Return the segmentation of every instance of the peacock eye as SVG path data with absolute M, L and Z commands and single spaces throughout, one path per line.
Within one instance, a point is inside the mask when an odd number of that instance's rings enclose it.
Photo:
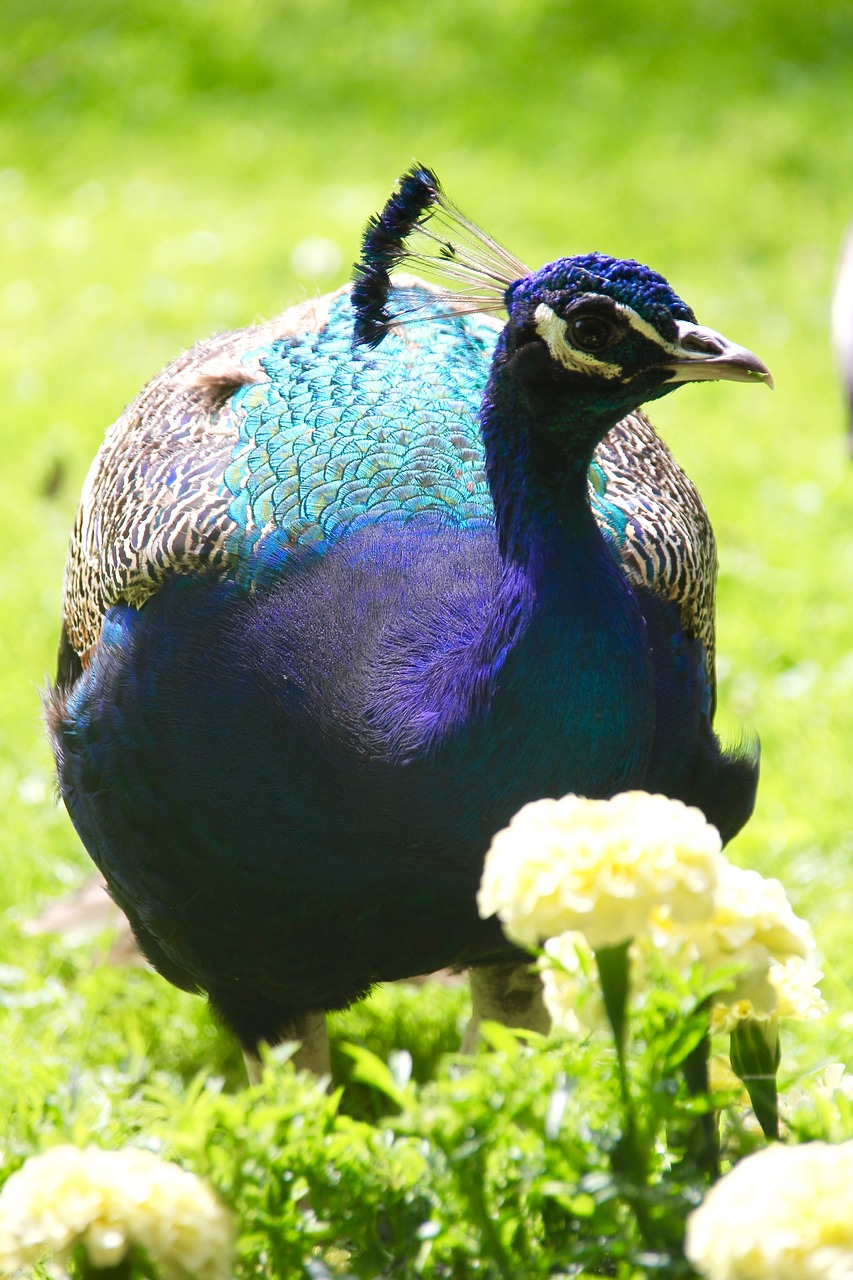
M 613 322 L 598 314 L 576 314 L 568 320 L 566 335 L 572 346 L 584 352 L 592 354 L 601 351 L 611 344 L 619 335 L 619 330 Z

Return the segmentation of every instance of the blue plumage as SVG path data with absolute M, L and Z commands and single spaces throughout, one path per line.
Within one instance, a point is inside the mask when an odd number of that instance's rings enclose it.
M 713 377 L 764 381 L 770 376 L 754 355 L 701 327 L 661 277 L 638 265 L 589 254 L 529 273 L 490 243 L 485 268 L 440 236 L 440 256 L 495 288 L 510 317 L 503 329 L 488 317 L 489 291 L 454 296 L 413 281 L 393 287 L 387 268 L 404 257 L 403 241 L 444 199 L 428 170 L 416 170 L 369 230 L 358 285 L 262 327 L 205 344 L 164 373 L 113 428 L 87 482 L 69 556 L 58 681 L 48 710 L 63 797 L 79 833 L 156 967 L 177 985 L 204 990 L 247 1049 L 298 1031 L 305 1017 L 349 1003 L 376 982 L 447 965 L 490 964 L 514 957 L 495 921 L 480 921 L 473 901 L 488 840 L 526 800 L 572 790 L 598 797 L 641 786 L 699 803 L 728 838 L 747 819 L 754 798 L 756 761 L 722 752 L 713 730 L 713 537 L 696 494 L 637 408 L 685 381 Z

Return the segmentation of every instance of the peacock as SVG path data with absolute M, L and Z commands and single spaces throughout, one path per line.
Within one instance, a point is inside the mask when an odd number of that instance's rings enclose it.
M 755 748 L 722 749 L 713 729 L 715 543 L 703 503 L 639 407 L 687 382 L 715 379 L 773 384 L 757 356 L 703 326 L 661 275 L 638 263 L 589 252 L 530 271 L 454 207 L 429 168 L 413 166 L 367 229 L 354 283 L 256 326 L 201 342 L 153 380 L 110 429 L 85 482 L 67 559 L 57 679 L 46 701 L 61 794 L 72 821 L 152 966 L 176 986 L 203 993 L 254 1063 L 263 1042 L 302 1041 L 298 1062 L 322 1072 L 328 1064 L 324 1014 L 360 999 L 375 983 L 451 967 L 471 967 L 475 1012 L 537 1027 L 543 1015 L 521 954 L 476 910 L 476 893 L 489 840 L 526 801 L 573 791 L 597 798 L 640 787 L 699 805 L 728 840 L 750 816 L 758 780 Z M 450 289 L 404 273 L 437 266 Z

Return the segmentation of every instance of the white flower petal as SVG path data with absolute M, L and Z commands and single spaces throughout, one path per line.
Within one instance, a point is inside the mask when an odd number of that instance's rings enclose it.
M 777 1143 L 742 1160 L 710 1190 L 702 1205 L 688 1218 L 685 1252 L 698 1271 L 709 1280 L 851 1280 L 853 1276 L 853 1141 L 835 1145 L 816 1142 L 790 1147 Z
M 133 1245 L 143 1246 L 165 1271 L 180 1271 L 203 1280 L 231 1280 L 235 1237 L 230 1216 L 207 1185 L 194 1175 L 146 1151 L 127 1149 L 117 1152 L 61 1146 L 31 1158 L 10 1177 L 0 1193 L 0 1270 L 11 1272 L 29 1266 L 46 1252 L 63 1253 L 81 1241 L 95 1267 L 115 1266 Z
M 486 859 L 478 903 L 481 916 L 498 914 L 509 938 L 531 948 L 544 939 L 575 930 L 581 930 L 594 950 L 620 944 L 648 928 L 651 913 L 664 904 L 672 919 L 686 925 L 711 915 L 711 895 L 723 863 L 720 836 L 699 811 L 666 797 L 631 791 L 604 802 L 570 795 L 560 800 L 544 800 L 525 806 L 494 839 Z

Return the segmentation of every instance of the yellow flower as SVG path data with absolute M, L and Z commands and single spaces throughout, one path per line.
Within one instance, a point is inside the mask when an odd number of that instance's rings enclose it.
M 523 946 L 535 946 L 540 940 L 570 931 L 581 930 L 594 950 L 619 945 L 647 928 L 653 910 L 665 905 L 669 919 L 684 924 L 710 916 L 712 892 L 723 863 L 720 836 L 699 811 L 669 798 L 630 791 L 603 802 L 570 795 L 558 800 L 543 800 L 526 805 L 494 839 L 486 858 L 478 900 L 480 916 L 498 915 L 508 936 Z
M 813 1020 L 827 1011 L 828 1005 L 821 996 L 817 984 L 823 976 L 812 956 L 790 957 L 782 963 L 775 961 L 771 964 L 768 977 L 776 993 L 777 1016 L 793 1018 L 799 1020 Z
M 816 1142 L 790 1147 L 776 1143 L 742 1160 L 710 1190 L 702 1205 L 688 1219 L 685 1252 L 698 1271 L 709 1280 L 849 1280 L 853 1272 L 853 1141 L 835 1145 Z
M 823 975 L 811 957 L 789 956 L 783 963 L 753 953 L 754 967 L 751 973 L 742 971 L 735 979 L 733 994 L 722 992 L 713 1006 L 712 1033 L 730 1032 L 738 1021 L 745 1019 L 765 1020 L 771 1017 L 785 1017 L 797 1020 L 813 1020 L 826 1012 L 828 1006 L 821 996 L 817 983 Z
M 90 1147 L 59 1146 L 33 1157 L 8 1179 L 0 1194 L 0 1275 L 11 1275 L 49 1253 L 66 1260 L 77 1242 L 83 1245 L 93 1266 L 102 1268 L 117 1265 L 134 1245 L 142 1246 L 168 1277 L 192 1276 L 196 1280 L 228 1280 L 232 1273 L 234 1234 L 230 1216 L 206 1184 L 192 1174 L 143 1150 L 128 1149 L 112 1152 Z
M 804 957 L 810 954 L 814 944 L 808 923 L 796 916 L 779 881 L 762 877 L 758 872 L 738 867 L 726 861 L 715 889 L 713 915 L 693 935 L 700 954 L 710 965 L 725 963 L 749 945 L 758 944 L 774 959 L 781 962 L 792 956 Z
M 604 1004 L 597 986 L 597 968 L 595 958 L 583 934 L 579 932 L 568 932 L 545 941 L 543 955 L 539 957 L 538 965 L 542 983 L 544 1003 L 554 1026 L 575 1035 L 606 1028 L 608 1024 Z
M 735 965 L 738 969 L 714 1003 L 713 1032 L 728 1031 L 740 1020 L 782 1016 L 803 1019 L 818 1017 L 827 1008 L 815 984 L 822 976 L 813 959 L 814 943 L 809 924 L 795 915 L 779 880 L 763 878 L 758 872 L 734 866 L 723 858 L 713 896 L 713 911 L 707 919 L 689 925 L 673 920 L 665 907 L 653 913 L 651 933 L 655 944 L 692 964 L 700 960 L 709 972 Z

